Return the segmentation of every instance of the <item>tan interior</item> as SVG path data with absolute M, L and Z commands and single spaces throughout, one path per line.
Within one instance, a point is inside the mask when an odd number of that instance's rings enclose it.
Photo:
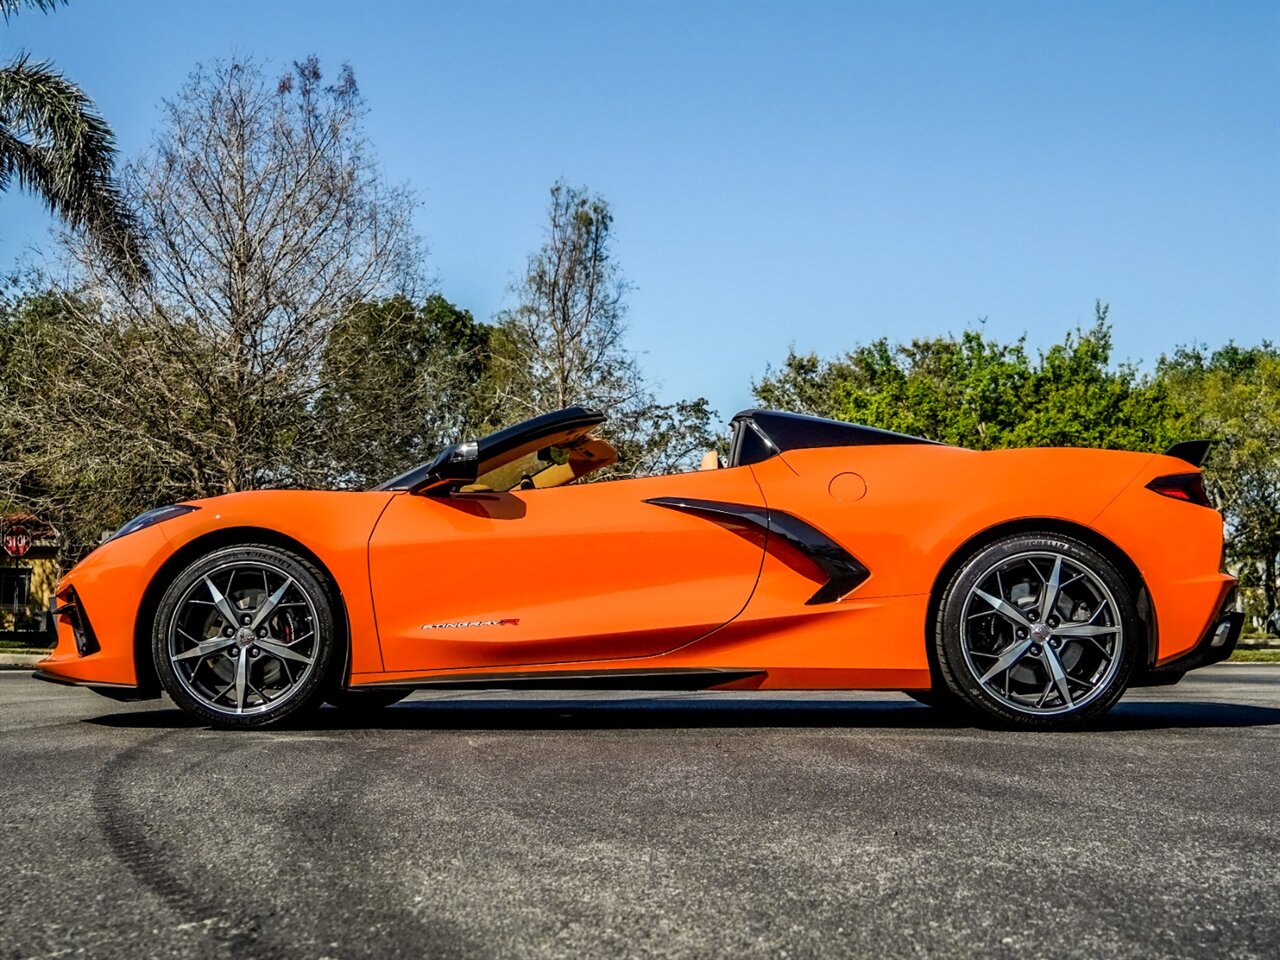
M 559 448 L 566 458 L 566 462 L 545 464 L 541 461 L 534 461 L 532 455 L 502 466 L 484 477 L 487 482 L 470 484 L 460 488 L 459 493 L 492 493 L 496 491 L 527 489 L 546 489 L 571 483 L 591 473 L 609 466 L 617 461 L 619 455 L 612 445 L 603 440 L 586 437 Z
M 720 458 L 716 450 L 709 450 L 703 456 L 700 462 L 699 469 L 701 471 L 719 469 L 721 466 Z
M 569 457 L 565 464 L 552 464 L 530 477 L 536 490 L 567 484 L 616 462 L 618 458 L 617 451 L 607 442 L 599 439 L 589 438 L 565 450 Z

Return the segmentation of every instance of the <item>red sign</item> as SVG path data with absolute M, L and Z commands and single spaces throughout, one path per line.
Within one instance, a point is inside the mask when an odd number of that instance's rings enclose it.
M 31 534 L 23 527 L 16 525 L 9 528 L 5 533 L 3 539 L 3 548 L 8 555 L 16 558 L 24 556 L 29 550 L 32 544 Z

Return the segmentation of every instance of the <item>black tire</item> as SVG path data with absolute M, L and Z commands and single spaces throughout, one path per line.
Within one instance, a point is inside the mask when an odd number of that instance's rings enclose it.
M 1000 726 L 1029 729 L 1064 729 L 1087 723 L 1109 710 L 1124 692 L 1133 676 L 1143 639 L 1131 589 L 1112 562 L 1090 545 L 1065 535 L 1032 533 L 1009 536 L 974 551 L 960 566 L 947 585 L 936 608 L 934 646 L 938 670 L 949 694 L 981 717 Z
M 193 562 L 174 578 L 160 600 L 152 630 L 152 656 L 162 686 L 180 708 L 205 723 L 223 728 L 263 728 L 298 719 L 318 708 L 333 688 L 335 663 L 342 663 L 337 616 L 338 597 L 327 576 L 306 559 L 272 545 L 249 544 L 219 548 Z M 220 605 L 214 594 L 215 588 L 228 606 Z M 227 619 L 234 614 L 237 622 L 228 629 Z M 218 696 L 217 691 L 227 682 L 231 685 Z M 270 596 L 279 593 L 275 602 L 268 606 Z M 254 620 L 262 612 L 261 624 Z
M 403 689 L 338 689 L 330 692 L 324 698 L 326 703 L 347 715 L 360 715 L 373 713 L 391 706 L 406 698 L 414 691 Z

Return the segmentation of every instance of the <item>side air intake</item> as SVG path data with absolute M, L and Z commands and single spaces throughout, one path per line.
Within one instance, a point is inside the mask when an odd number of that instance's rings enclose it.
M 836 602 L 870 577 L 870 571 L 841 545 L 828 536 L 794 515 L 781 511 L 734 503 L 675 497 L 647 498 L 646 503 L 692 514 L 726 526 L 747 527 L 764 535 L 766 551 L 776 551 L 780 544 L 802 555 L 827 577 L 827 581 L 806 601 L 806 606 Z

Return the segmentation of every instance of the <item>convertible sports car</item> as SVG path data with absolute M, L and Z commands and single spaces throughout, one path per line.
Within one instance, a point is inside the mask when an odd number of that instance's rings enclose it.
M 720 690 L 893 689 L 943 709 L 1011 726 L 1049 728 L 1081 723 L 1110 708 L 1129 685 L 1175 683 L 1186 671 L 1227 657 L 1244 619 L 1234 608 L 1235 579 L 1222 567 L 1223 523 L 1206 496 L 1199 468 L 1208 442 L 1178 443 L 1164 455 L 1083 449 L 966 450 L 872 428 L 780 412 L 748 411 L 736 416 L 727 464 L 709 454 L 698 472 L 577 484 L 617 459 L 613 447 L 592 435 L 604 417 L 576 406 L 444 450 L 434 460 L 367 492 L 259 490 L 163 507 L 135 518 L 69 572 L 56 589 L 57 649 L 38 665 L 39 678 L 82 684 L 115 699 L 154 699 L 163 691 L 202 722 L 229 727 L 266 727 L 328 702 L 351 711 L 385 706 L 422 687 L 598 686 Z

